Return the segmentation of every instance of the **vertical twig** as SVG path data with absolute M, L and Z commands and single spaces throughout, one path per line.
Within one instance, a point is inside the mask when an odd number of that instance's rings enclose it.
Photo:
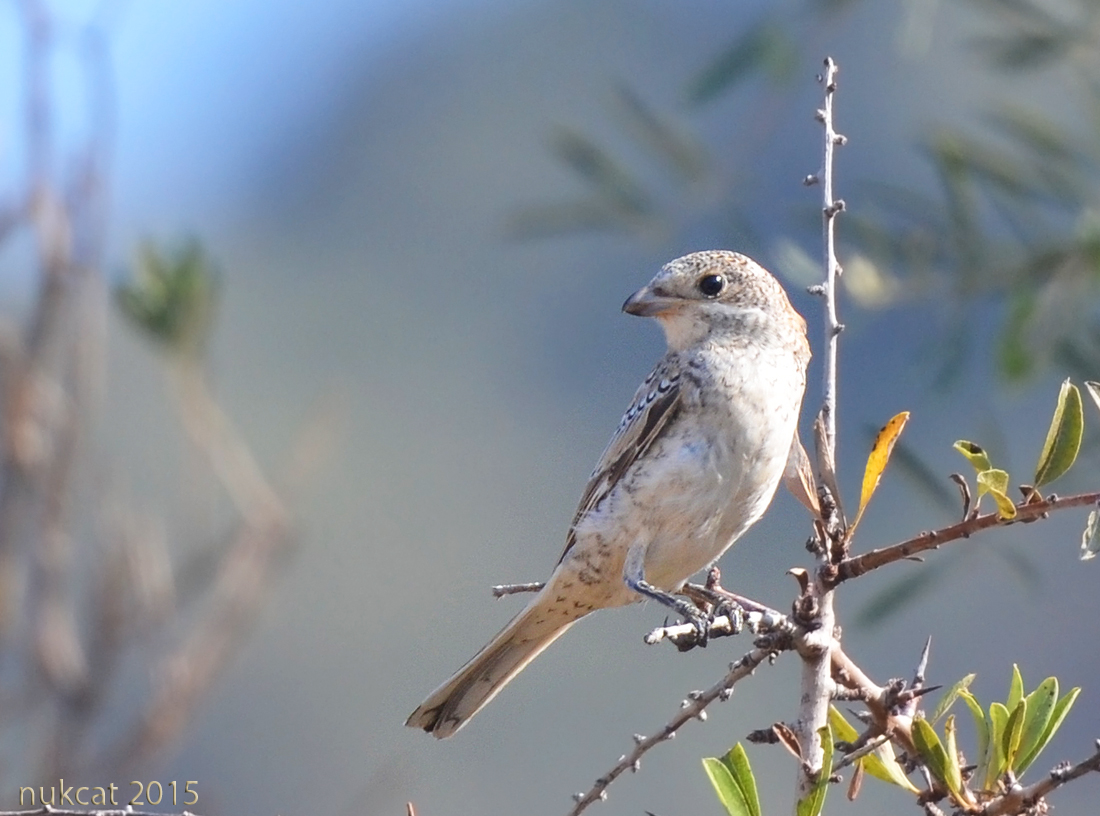
M 825 275 L 824 283 L 815 290 L 825 299 L 825 358 L 823 378 L 823 403 L 820 415 L 823 443 L 819 448 L 819 466 L 824 484 L 835 484 L 836 459 L 837 353 L 838 337 L 842 327 L 837 318 L 836 285 L 841 270 L 835 255 L 834 227 L 837 214 L 843 210 L 843 202 L 833 199 L 833 167 L 834 149 L 844 141 L 833 129 L 833 98 L 836 88 L 837 64 L 827 57 L 824 71 L 820 78 L 824 88 L 824 106 L 818 113 L 824 132 L 823 165 L 820 178 L 823 196 L 823 232 Z M 827 725 L 831 688 L 831 651 L 834 638 L 835 619 L 832 591 L 818 573 L 807 589 L 806 608 L 810 612 L 803 624 L 808 631 L 800 640 L 798 650 L 802 659 L 801 700 L 797 730 L 804 760 L 799 769 L 797 783 L 797 800 L 801 801 L 812 793 L 819 780 L 823 762 L 823 752 L 819 730 Z M 836 557 L 839 549 L 834 542 L 824 542 L 822 557 L 827 565 Z
M 823 403 L 821 411 L 829 450 L 832 456 L 831 469 L 836 472 L 835 454 L 837 449 L 836 428 L 838 336 L 844 327 L 838 321 L 836 302 L 836 288 L 841 269 L 835 250 L 835 224 L 837 215 L 844 209 L 844 202 L 833 198 L 833 165 L 835 148 L 844 143 L 845 138 L 836 133 L 833 127 L 833 99 L 836 89 L 837 64 L 830 58 L 826 58 L 822 81 L 824 88 L 824 105 L 819 115 L 824 131 L 823 167 L 821 177 L 823 205 L 823 234 L 825 277 L 822 293 L 825 301 L 825 338 L 826 348 L 823 372 Z

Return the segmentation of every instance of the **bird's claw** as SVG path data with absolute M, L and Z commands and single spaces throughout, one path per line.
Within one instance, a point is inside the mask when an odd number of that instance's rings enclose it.
M 692 604 L 685 602 L 677 603 L 677 610 L 684 619 L 688 623 L 694 628 L 694 637 L 685 639 L 684 643 L 678 648 L 682 651 L 698 646 L 705 648 L 709 640 L 712 617 Z
M 745 618 L 745 610 L 741 605 L 730 599 L 722 599 L 716 606 L 712 614 L 711 623 L 715 619 L 723 616 L 727 617 L 730 622 L 730 634 L 735 635 L 739 635 L 744 628 Z

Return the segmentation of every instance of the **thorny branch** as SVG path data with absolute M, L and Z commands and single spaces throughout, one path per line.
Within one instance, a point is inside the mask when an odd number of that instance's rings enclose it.
M 604 775 L 599 778 L 587 792 L 575 795 L 575 807 L 569 812 L 569 816 L 578 816 L 591 804 L 606 798 L 606 790 L 614 780 L 627 770 L 635 771 L 639 768 L 641 757 L 651 749 L 662 742 L 673 739 L 680 728 L 692 719 L 706 720 L 706 707 L 716 700 L 728 700 L 736 683 L 753 673 L 755 669 L 775 652 L 775 646 L 757 647 L 730 666 L 730 671 L 721 680 L 705 691 L 692 692 L 674 717 L 662 728 L 650 736 L 635 735 L 635 746 L 631 752 L 620 758 L 619 762 Z
M 822 443 L 818 449 L 819 471 L 825 485 L 836 484 L 836 460 L 837 362 L 839 335 L 842 329 L 837 317 L 837 285 L 840 269 L 835 250 L 835 221 L 844 203 L 833 198 L 833 163 L 835 147 L 844 143 L 844 138 L 835 132 L 833 122 L 833 102 L 836 90 L 838 66 L 831 57 L 825 59 L 823 73 L 820 78 L 824 92 L 824 105 L 817 115 L 823 127 L 823 163 L 821 173 L 825 280 L 816 290 L 825 300 L 825 361 L 823 375 L 823 403 L 820 414 Z M 798 639 L 798 651 L 802 660 L 801 703 L 795 728 L 804 761 L 799 766 L 797 780 L 797 799 L 801 801 L 811 794 L 817 785 L 823 762 L 823 749 L 819 732 L 827 723 L 832 690 L 830 653 L 834 638 L 835 617 L 832 588 L 822 582 L 818 571 L 804 590 L 799 607 L 809 619 L 800 623 L 809 623 L 805 637 Z M 838 537 L 836 541 L 821 541 L 821 557 L 827 567 L 841 550 Z M 829 537 L 832 531 L 822 525 L 821 529 Z
M 1095 753 L 1075 766 L 1067 762 L 1052 769 L 1047 777 L 1026 787 L 1016 785 L 984 806 L 980 812 L 980 816 L 1012 816 L 1025 813 L 1043 813 L 1047 811 L 1036 809 L 1044 797 L 1063 785 L 1090 772 L 1100 772 L 1100 740 L 1097 740 Z

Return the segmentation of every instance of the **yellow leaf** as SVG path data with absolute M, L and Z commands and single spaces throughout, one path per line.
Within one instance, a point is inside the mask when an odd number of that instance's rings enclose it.
M 992 496 L 998 506 L 998 514 L 1004 519 L 1014 518 L 1016 514 L 1016 507 L 1007 494 L 1009 478 L 1007 471 L 996 469 L 990 469 L 978 473 L 976 478 L 979 498 L 986 493 Z
M 954 443 L 953 447 L 968 459 L 978 473 L 992 469 L 992 464 L 987 454 L 983 448 L 972 442 L 964 440 L 959 440 Z
M 866 464 L 862 485 L 860 505 L 855 519 L 848 531 L 848 536 L 851 537 L 878 485 L 895 445 L 909 418 L 909 412 L 901 412 L 889 420 L 876 436 Z

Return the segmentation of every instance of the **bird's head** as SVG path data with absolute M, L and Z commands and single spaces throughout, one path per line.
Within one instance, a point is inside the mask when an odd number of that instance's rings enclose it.
M 667 263 L 650 282 L 627 299 L 622 308 L 627 314 L 655 317 L 662 326 L 670 349 L 678 351 L 705 340 L 716 332 L 754 332 L 805 335 L 805 322 L 792 307 L 782 287 L 772 275 L 749 257 L 731 251 L 713 250 L 693 253 Z

